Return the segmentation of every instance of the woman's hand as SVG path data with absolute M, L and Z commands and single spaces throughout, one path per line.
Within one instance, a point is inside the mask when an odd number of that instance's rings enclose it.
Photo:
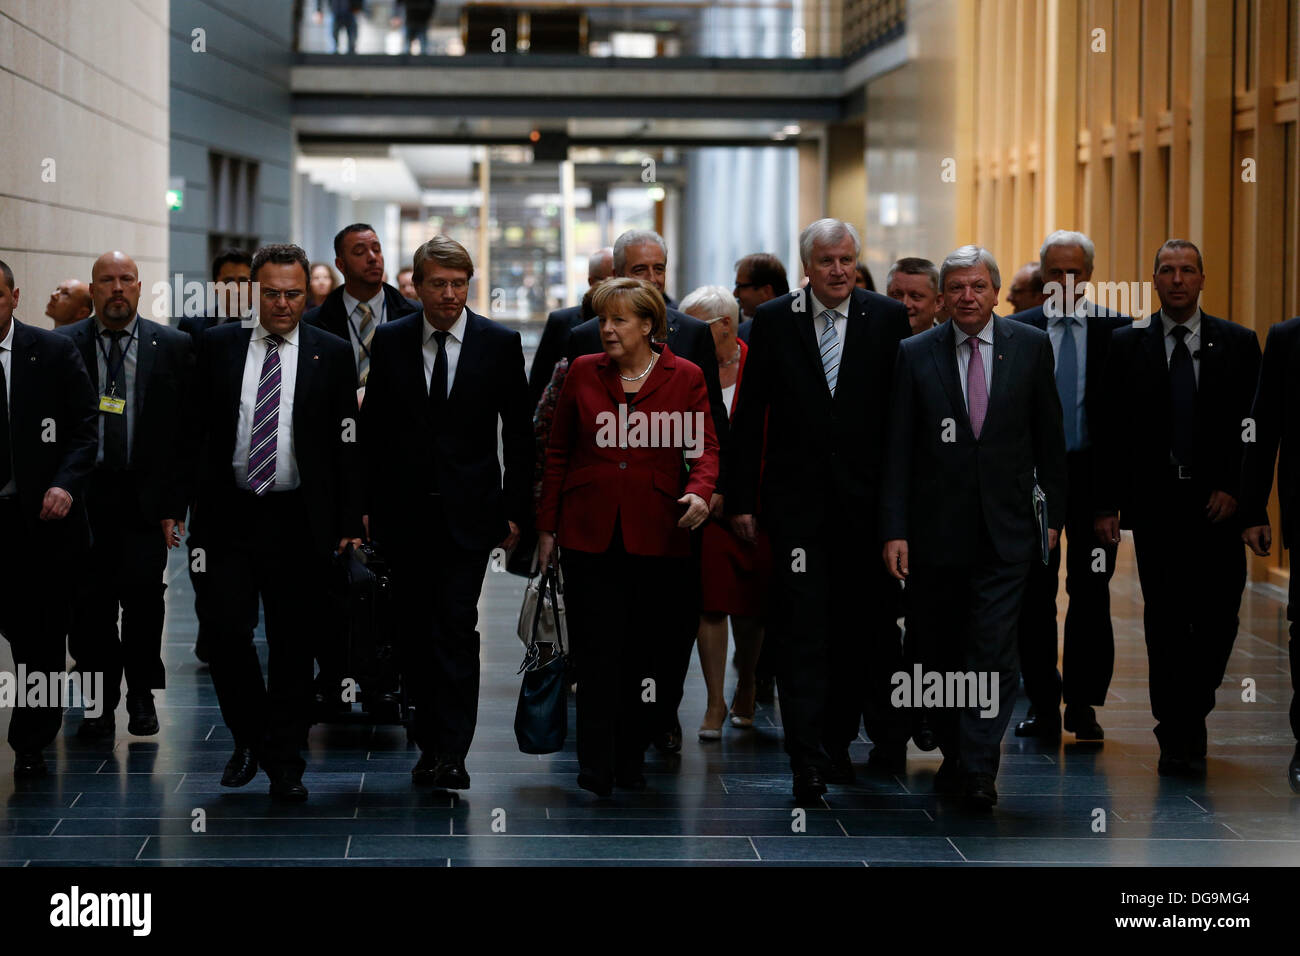
M 539 570 L 544 571 L 553 564 L 556 550 L 556 538 L 553 532 L 540 531 L 539 535 L 538 566 Z
M 678 527 L 694 530 L 698 527 L 709 517 L 709 505 L 700 496 L 688 493 L 681 498 L 676 503 L 688 505 L 687 510 L 678 523 Z

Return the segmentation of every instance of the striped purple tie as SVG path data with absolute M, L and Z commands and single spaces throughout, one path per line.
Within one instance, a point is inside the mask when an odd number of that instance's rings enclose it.
M 966 340 L 971 349 L 971 353 L 968 369 L 968 409 L 972 430 L 976 438 L 980 437 L 988 406 L 988 394 L 983 361 L 978 337 L 971 337 Z
M 263 495 L 274 486 L 276 471 L 276 453 L 281 383 L 281 365 L 278 349 L 284 340 L 280 336 L 272 334 L 266 337 L 267 350 L 257 391 L 249 453 L 248 478 L 250 488 L 256 495 Z

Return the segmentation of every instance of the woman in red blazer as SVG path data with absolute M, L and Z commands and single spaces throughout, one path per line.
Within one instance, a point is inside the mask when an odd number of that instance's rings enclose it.
M 571 365 L 558 400 L 548 446 L 537 522 L 540 566 L 548 566 L 560 544 L 569 622 L 581 673 L 577 710 L 578 784 L 585 789 L 606 797 L 615 783 L 628 789 L 644 789 L 643 760 L 651 735 L 651 705 L 643 702 L 644 680 L 654 678 L 652 647 L 670 630 L 674 596 L 656 592 L 659 583 L 681 573 L 681 562 L 690 561 L 690 531 L 706 521 L 718 471 L 718 450 L 703 373 L 696 365 L 651 342 L 666 335 L 666 307 L 656 287 L 640 280 L 621 278 L 602 282 L 593 297 L 605 353 L 578 357 Z
M 701 547 L 701 610 L 697 646 L 707 693 L 706 712 L 698 732 L 700 740 L 719 740 L 728 714 L 725 692 L 729 616 L 736 643 L 735 661 L 738 677 L 730 715 L 732 726 L 752 729 L 756 698 L 756 671 L 764 634 L 764 619 L 772 569 L 770 546 L 764 532 L 754 545 L 742 541 L 731 530 L 719 507 L 703 529 Z M 748 346 L 736 336 L 740 308 L 731 290 L 720 286 L 703 286 L 683 298 L 679 309 L 711 326 L 723 395 L 729 416 L 734 414 L 743 376 Z

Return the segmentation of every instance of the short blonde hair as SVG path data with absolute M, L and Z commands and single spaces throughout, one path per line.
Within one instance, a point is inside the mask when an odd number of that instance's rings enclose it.
M 427 261 L 444 268 L 466 271 L 468 278 L 472 278 L 474 271 L 472 260 L 468 252 L 461 244 L 447 236 L 438 235 L 421 245 L 414 253 L 412 271 L 413 284 L 419 285 L 423 279 L 423 267 Z
M 626 306 L 636 317 L 650 319 L 652 323 L 650 337 L 652 341 L 663 341 L 667 335 L 666 307 L 663 297 L 656 286 L 643 280 L 621 277 L 604 280 L 594 289 L 592 304 L 597 316 L 604 315 L 611 306 Z

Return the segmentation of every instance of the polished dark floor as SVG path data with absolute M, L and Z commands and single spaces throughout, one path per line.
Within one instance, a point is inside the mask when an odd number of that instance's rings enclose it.
M 599 800 L 576 787 L 572 733 L 564 754 L 538 757 L 518 753 L 512 728 L 521 647 L 512 632 L 523 581 L 504 573 L 489 573 L 481 605 L 483 679 L 477 736 L 467 763 L 473 788 L 457 797 L 413 787 L 408 773 L 417 756 L 400 728 L 339 725 L 314 727 L 305 781 L 312 795 L 303 807 L 273 805 L 264 774 L 242 791 L 223 790 L 217 783 L 231 746 L 206 671 L 192 655 L 193 602 L 180 551 L 172 555 L 165 654 L 169 687 L 159 698 L 162 732 L 155 738 L 130 738 L 121 708 L 115 746 L 89 747 L 73 737 L 81 718 L 75 710 L 66 714 L 62 737 L 47 753 L 52 773 L 44 780 L 14 784 L 7 752 L 0 760 L 0 863 L 7 865 L 440 865 L 703 864 L 724 865 L 1300 865 L 1300 798 L 1289 792 L 1283 775 L 1293 747 L 1285 718 L 1289 695 L 1282 593 L 1255 585 L 1245 594 L 1240 634 L 1210 724 L 1209 774 L 1205 781 L 1173 782 L 1157 777 L 1136 577 L 1127 540 L 1113 588 L 1117 638 L 1116 678 L 1100 718 L 1108 737 L 1103 745 L 1025 743 L 1008 734 L 998 786 L 1002 799 L 993 813 L 979 816 L 931 793 L 939 754 L 909 753 L 907 776 L 831 788 L 823 808 L 809 810 L 798 831 L 776 711 L 760 708 L 755 731 L 726 730 L 722 742 L 699 743 L 693 732 L 704 712 L 704 686 L 696 664 L 680 715 L 687 734 L 681 758 L 667 759 L 651 750 L 648 792 Z M 864 762 L 871 745 L 862 739 L 852 748 L 855 762 Z M 1242 701 L 1244 679 L 1255 680 L 1256 701 Z M 0 641 L 0 669 L 13 668 Z

